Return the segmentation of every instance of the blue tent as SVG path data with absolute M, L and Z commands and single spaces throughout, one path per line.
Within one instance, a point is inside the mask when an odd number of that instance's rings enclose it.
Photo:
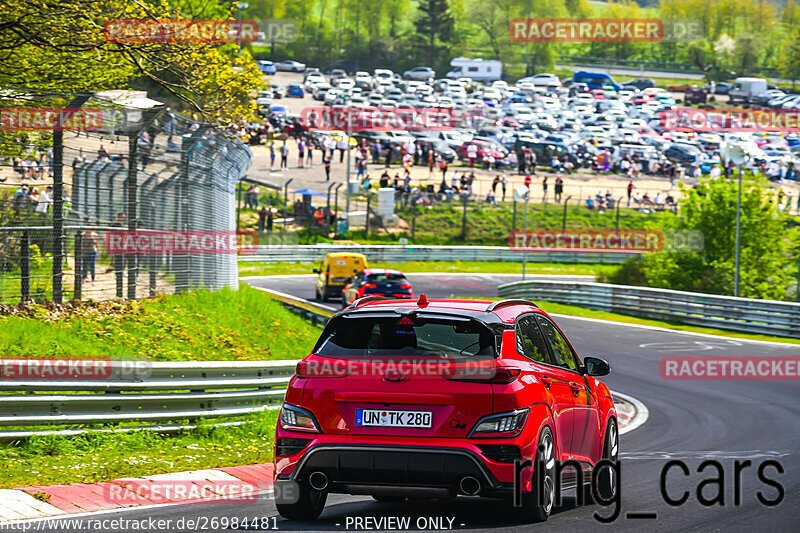
M 327 195 L 326 194 L 317 192 L 312 189 L 303 189 L 301 190 L 293 191 L 294 194 L 300 194 L 304 196 L 310 196 L 327 197 Z

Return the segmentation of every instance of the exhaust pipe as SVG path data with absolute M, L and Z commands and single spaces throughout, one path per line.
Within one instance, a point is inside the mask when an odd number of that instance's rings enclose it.
M 328 485 L 328 478 L 324 473 L 319 471 L 314 471 L 309 477 L 309 483 L 312 488 L 318 491 L 321 491 L 326 489 Z
M 462 493 L 466 495 L 473 496 L 478 494 L 481 489 L 481 485 L 477 478 L 470 476 L 466 476 L 461 479 L 459 486 Z

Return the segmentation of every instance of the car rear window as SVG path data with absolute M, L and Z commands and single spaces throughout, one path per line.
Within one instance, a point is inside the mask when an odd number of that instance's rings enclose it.
M 412 316 L 381 316 L 333 317 L 313 353 L 324 356 L 442 356 L 463 357 L 478 356 L 496 356 L 495 337 L 488 327 L 475 320 Z
M 374 283 L 402 283 L 406 282 L 406 278 L 402 274 L 396 273 L 378 273 L 374 274 L 370 274 L 366 277 L 366 281 Z

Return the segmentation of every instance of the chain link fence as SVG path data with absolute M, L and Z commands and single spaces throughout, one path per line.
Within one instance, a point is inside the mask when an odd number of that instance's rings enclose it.
M 0 303 L 9 304 L 28 301 L 103 300 L 117 297 L 133 299 L 200 288 L 238 287 L 237 255 L 249 237 L 236 233 L 236 187 L 250 166 L 252 153 L 243 143 L 208 125 L 188 119 L 139 92 L 110 91 L 93 95 L 1 95 L 3 157 L 0 179 Z M 31 121 L 54 101 L 69 103 L 58 112 L 85 113 L 81 124 L 51 124 L 33 129 Z M 18 111 L 24 103 L 27 116 Z

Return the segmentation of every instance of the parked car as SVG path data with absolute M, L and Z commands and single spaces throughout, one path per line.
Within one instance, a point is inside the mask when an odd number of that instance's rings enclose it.
M 696 85 L 692 85 L 685 91 L 684 96 L 684 102 L 687 104 L 691 104 L 706 103 L 708 96 L 707 90 Z
M 664 151 L 664 155 L 669 161 L 680 164 L 684 166 L 693 166 L 695 163 L 697 155 L 700 153 L 700 149 L 692 145 L 681 143 L 674 143 Z
M 561 470 L 561 461 L 576 460 L 588 471 L 604 460 L 610 467 L 597 470 L 595 490 L 610 502 L 617 490 L 619 447 L 617 413 L 609 388 L 598 378 L 610 373 L 609 363 L 596 357 L 580 358 L 554 320 L 533 303 L 517 300 L 490 302 L 467 300 L 391 300 L 375 295 L 362 298 L 330 319 L 311 353 L 299 363 L 286 391 L 275 434 L 275 497 L 278 514 L 290 520 L 315 520 L 322 512 L 329 494 L 367 494 L 379 501 L 400 501 L 406 497 L 452 499 L 462 495 L 504 499 L 510 512 L 515 487 L 520 487 L 521 505 L 515 512 L 523 521 L 546 521 L 556 500 L 555 487 L 577 487 L 580 495 L 589 480 L 582 468 Z M 529 460 L 520 472 L 519 462 Z
M 288 86 L 286 94 L 288 98 L 290 96 L 303 98 L 305 95 L 305 90 L 302 84 L 298 83 L 292 83 Z
M 323 74 L 331 74 L 335 70 L 343 70 L 346 74 L 350 75 L 354 75 L 358 69 L 358 65 L 356 61 L 348 60 L 338 60 L 331 64 L 326 66 L 321 69 Z
M 652 88 L 656 86 L 654 80 L 650 78 L 636 78 L 623 83 L 621 85 L 625 88 L 634 88 L 640 90 L 648 88 Z
M 258 63 L 259 68 L 263 74 L 274 74 L 278 71 L 275 65 L 272 61 L 264 60 L 259 60 Z
M 413 296 L 412 285 L 401 271 L 389 269 L 364 269 L 356 274 L 352 282 L 346 285 L 342 292 L 342 307 L 344 308 L 350 305 L 355 301 L 369 295 L 381 295 L 393 299 L 411 299 Z
M 431 81 L 436 78 L 436 73 L 432 68 L 428 67 L 418 67 L 404 72 L 403 79 L 409 80 L 424 81 Z
M 288 60 L 288 59 L 275 64 L 278 71 L 295 72 L 302 72 L 306 69 L 306 65 L 293 60 Z

